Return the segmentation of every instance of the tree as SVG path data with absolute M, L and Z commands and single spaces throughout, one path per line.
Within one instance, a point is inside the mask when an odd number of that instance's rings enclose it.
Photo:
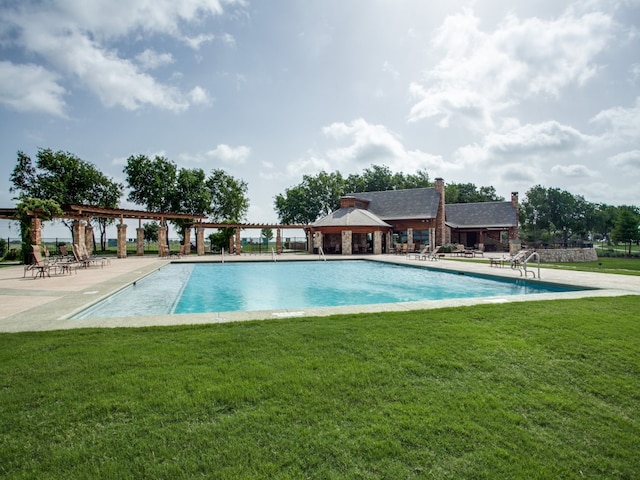
M 153 161 L 143 154 L 137 156 L 130 156 L 124 169 L 127 183 L 130 189 L 128 200 L 146 207 L 148 211 L 168 212 L 176 195 L 177 166 L 164 157 L 156 156 Z
M 245 181 L 236 179 L 220 169 L 214 169 L 204 182 L 211 199 L 210 206 L 206 212 L 210 217 L 213 222 L 222 222 L 227 221 L 233 223 L 240 222 L 245 219 L 249 206 L 249 201 L 247 196 L 248 186 Z
M 261 231 L 261 237 L 265 238 L 266 242 L 267 245 L 272 238 L 273 240 L 273 233 L 272 229 L 268 228 L 263 228 Z
M 110 208 L 116 207 L 122 194 L 123 186 L 107 177 L 92 164 L 83 160 L 71 153 L 59 151 L 54 152 L 50 149 L 38 149 L 35 165 L 29 156 L 19 150 L 17 162 L 10 176 L 13 185 L 9 191 L 19 193 L 18 198 L 35 198 L 55 201 L 59 205 L 68 205 L 73 204 L 99 206 Z M 71 229 L 71 225 L 63 221 L 65 225 Z
M 130 156 L 124 169 L 130 189 L 129 200 L 146 206 L 147 210 L 163 212 L 183 213 L 197 215 L 208 215 L 213 222 L 223 222 L 236 223 L 243 220 L 248 210 L 247 185 L 244 181 L 238 180 L 219 169 L 213 170 L 207 178 L 201 169 L 178 169 L 174 163 L 163 157 L 156 156 L 153 161 L 142 155 Z M 193 222 L 189 220 L 171 220 L 183 241 L 185 228 Z
M 16 218 L 20 224 L 21 236 L 21 244 L 22 260 L 25 264 L 30 262 L 31 242 L 31 225 L 32 217 L 36 214 L 42 220 L 46 221 L 62 215 L 63 211 L 55 200 L 49 199 L 44 199 L 26 197 L 22 197 L 16 207 Z
M 636 211 L 632 207 L 624 206 L 619 208 L 618 215 L 616 219 L 614 228 L 612 232 L 612 240 L 617 243 L 623 243 L 628 245 L 628 255 L 631 256 L 631 246 L 633 242 L 638 242 L 640 239 L 640 219 Z
M 158 235 L 159 227 L 160 227 L 157 222 L 153 221 L 154 222 L 149 222 L 144 224 L 143 229 L 143 237 L 146 242 L 157 242 L 159 237 Z
M 201 169 L 180 169 L 176 179 L 176 194 L 172 200 L 172 211 L 197 215 L 208 212 L 211 204 L 211 194 L 205 187 L 205 172 Z M 183 240 L 185 236 L 185 230 L 192 224 L 192 220 L 184 220 L 176 219 L 171 222 L 176 226 L 179 235 Z
M 474 203 L 494 201 L 504 201 L 504 197 L 498 196 L 493 186 L 481 186 L 479 189 L 474 183 L 457 183 L 453 182 L 445 186 L 445 199 L 446 203 Z

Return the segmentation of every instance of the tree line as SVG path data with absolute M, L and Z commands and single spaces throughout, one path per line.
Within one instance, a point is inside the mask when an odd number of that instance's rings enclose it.
M 275 198 L 275 209 L 281 223 L 292 224 L 309 224 L 339 208 L 341 197 L 353 193 L 433 187 L 435 183 L 429 179 L 428 172 L 420 170 L 415 174 L 393 173 L 387 166 L 373 165 L 359 174 L 351 174 L 345 177 L 338 171 L 330 173 L 323 171 L 315 175 L 304 175 L 301 183 L 285 190 L 284 194 L 278 194 Z M 472 183 L 452 183 L 445 186 L 445 202 L 450 203 L 466 203 L 490 201 L 501 201 L 505 198 L 497 196 L 494 187 L 477 187 Z
M 201 169 L 178 168 L 176 164 L 163 156 L 131 155 L 124 168 L 128 190 L 127 200 L 154 212 L 165 212 L 207 215 L 213 223 L 238 223 L 244 221 L 249 205 L 247 182 L 231 176 L 221 169 L 213 169 L 208 175 Z M 93 165 L 71 153 L 42 148 L 37 151 L 35 161 L 19 150 L 16 164 L 10 176 L 11 192 L 16 194 L 18 215 L 23 225 L 23 241 L 29 242 L 28 212 L 37 210 L 49 219 L 61 215 L 60 206 L 74 204 L 117 208 L 126 186 L 106 176 Z M 527 242 L 540 244 L 601 239 L 628 244 L 630 254 L 632 242 L 639 242 L 640 210 L 635 206 L 615 206 L 589 202 L 582 197 L 560 189 L 536 185 L 526 192 L 519 205 L 520 237 Z M 329 173 L 322 171 L 314 175 L 303 175 L 301 183 L 288 188 L 274 198 L 274 208 L 282 224 L 308 224 L 339 208 L 340 197 L 352 193 L 433 187 L 434 183 L 426 171 L 421 170 L 414 174 L 394 173 L 385 165 L 373 165 L 359 173 L 346 176 L 337 171 Z M 446 204 L 504 201 L 491 185 L 478 187 L 472 183 L 449 183 L 445 185 Z M 115 220 L 106 218 L 89 219 L 99 226 L 101 250 L 106 249 L 106 229 Z M 223 229 L 210 237 L 216 246 L 225 246 L 233 230 Z M 190 221 L 171 220 L 181 239 Z M 152 224 L 147 230 L 151 236 L 156 229 Z

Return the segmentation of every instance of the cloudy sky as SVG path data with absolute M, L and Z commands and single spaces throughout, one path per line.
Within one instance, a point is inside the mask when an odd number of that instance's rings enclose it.
M 13 207 L 9 178 L 19 149 L 34 157 L 39 147 L 72 152 L 118 181 L 124 182 L 123 165 L 131 154 L 164 155 L 182 168 L 222 169 L 249 184 L 250 222 L 276 222 L 273 197 L 320 170 L 358 173 L 376 163 L 407 173 L 425 169 L 432 178 L 494 186 L 499 194 L 508 198 L 511 191 L 523 193 L 536 184 L 564 189 L 594 202 L 640 205 L 640 0 L 525 1 L 491 0 L 432 2 L 421 0 L 181 0 L 0 0 L 0 158 L 0 207 Z M 7 236 L 8 222 L 0 223 L 0 234 Z

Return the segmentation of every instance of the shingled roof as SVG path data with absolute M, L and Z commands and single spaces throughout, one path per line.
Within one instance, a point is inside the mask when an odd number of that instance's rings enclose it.
M 422 219 L 436 218 L 440 195 L 436 193 L 435 188 L 418 188 L 414 189 L 353 193 L 347 195 L 369 201 L 368 211 L 373 213 L 383 220 Z
M 453 228 L 504 228 L 517 227 L 516 210 L 511 202 L 482 202 L 480 203 L 471 203 L 447 204 L 445 212 L 445 221 L 447 225 Z

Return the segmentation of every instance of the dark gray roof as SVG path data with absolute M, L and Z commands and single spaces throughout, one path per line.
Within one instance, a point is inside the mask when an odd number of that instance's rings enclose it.
M 386 223 L 371 212 L 363 209 L 350 207 L 348 208 L 341 208 L 321 218 L 312 224 L 315 227 L 343 226 L 362 226 L 385 227 L 390 227 L 392 226 Z
M 425 219 L 436 218 L 440 198 L 434 188 L 418 188 L 412 189 L 370 192 L 352 193 L 347 195 L 370 201 L 368 210 L 384 220 L 419 219 Z
M 480 227 L 484 228 L 513 227 L 517 226 L 516 209 L 509 201 L 505 202 L 490 202 L 472 203 L 446 204 L 445 219 L 447 225 L 453 228 L 473 228 Z

